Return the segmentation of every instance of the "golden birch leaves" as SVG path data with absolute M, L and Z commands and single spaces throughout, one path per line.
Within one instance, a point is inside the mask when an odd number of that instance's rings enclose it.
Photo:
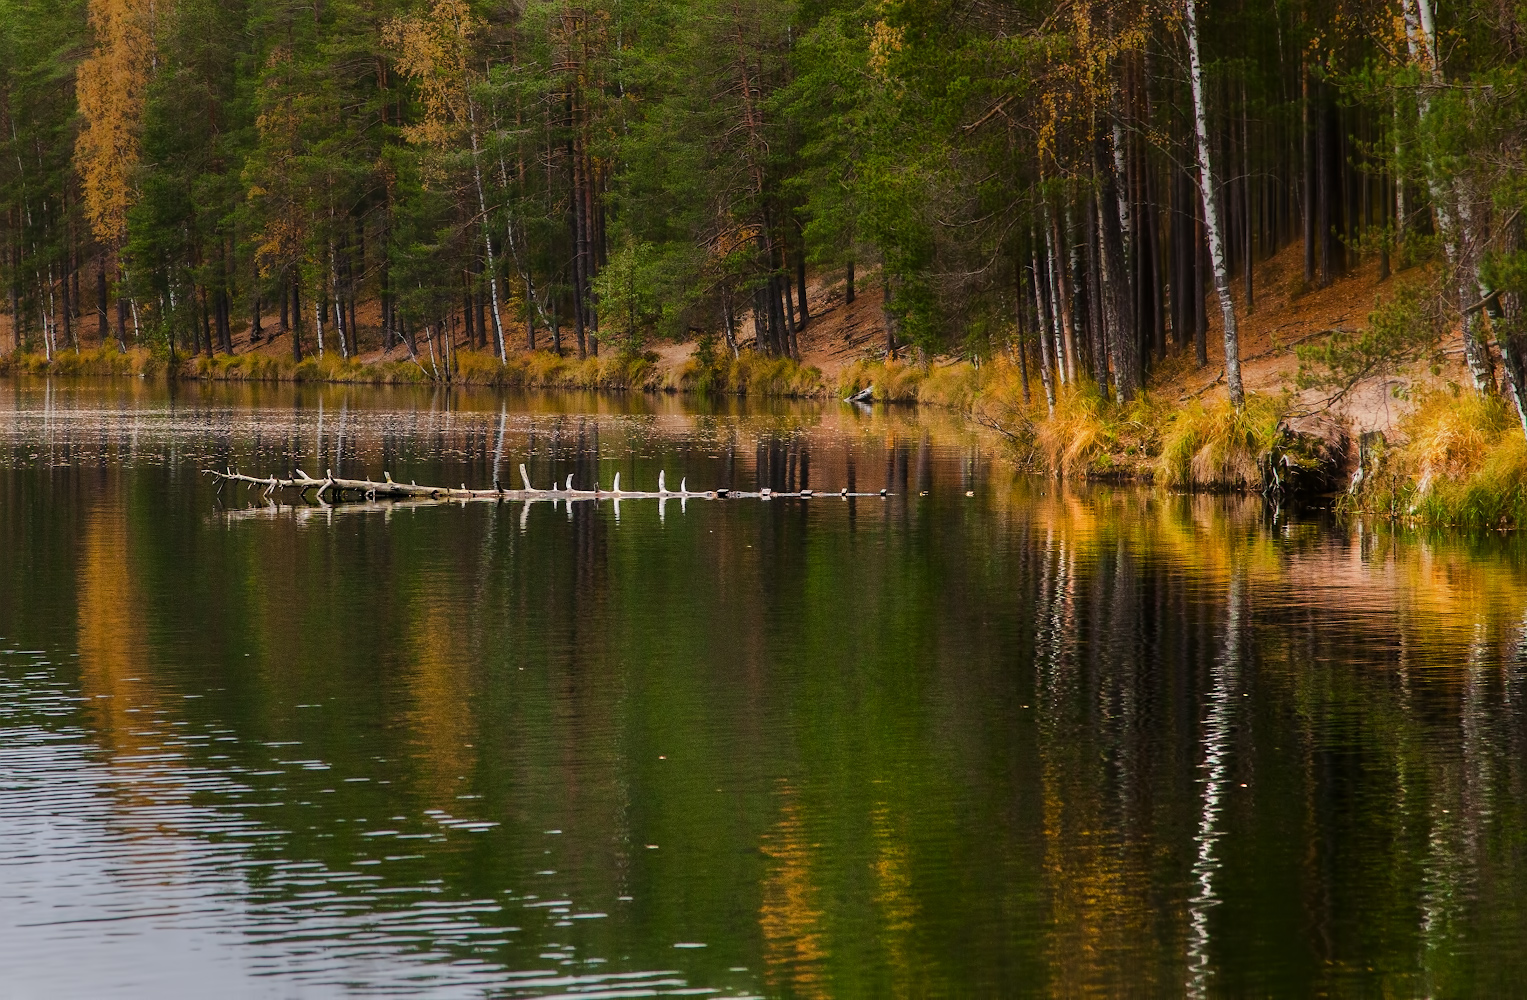
M 394 51 L 399 70 L 418 86 L 423 115 L 421 121 L 403 127 L 402 132 L 408 142 L 441 150 L 447 149 L 467 124 L 470 76 L 468 61 L 471 39 L 480 26 L 463 0 L 436 0 L 427 14 L 392 19 L 384 28 L 383 39 Z

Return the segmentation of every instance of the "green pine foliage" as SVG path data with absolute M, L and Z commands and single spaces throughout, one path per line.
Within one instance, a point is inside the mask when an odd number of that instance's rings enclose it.
M 0 312 L 13 338 L 0 349 L 53 357 L 115 341 L 180 361 L 281 344 L 292 365 L 390 348 L 390 359 L 457 378 L 465 354 L 524 349 L 638 361 L 660 340 L 704 339 L 706 355 L 691 383 L 732 384 L 720 371 L 747 352 L 798 362 L 804 270 L 831 287 L 872 288 L 883 303 L 887 362 L 938 355 L 1017 360 L 1068 399 L 1090 384 L 1101 408 L 1147 384 L 1152 369 L 1191 351 L 1216 294 L 1206 271 L 1182 10 L 1175 3 L 911 0 L 340 0 L 304 6 L 277 0 L 0 0 Z M 1232 282 L 1286 242 L 1307 244 L 1307 282 L 1328 282 L 1361 254 L 1382 254 L 1396 271 L 1430 254 L 1435 278 L 1376 313 L 1368 331 L 1306 352 L 1307 381 L 1339 386 L 1427 353 L 1461 322 L 1507 391 L 1526 379 L 1527 35 L 1517 5 L 1472 0 L 1436 7 L 1434 33 L 1405 32 L 1406 16 L 1434 0 L 1212 1 L 1199 5 L 1207 112 Z M 88 124 L 74 88 L 80 64 L 113 45 L 110 23 L 146 25 L 131 44 L 152 46 L 141 103 L 107 124 L 132 144 L 123 237 L 95 227 L 79 142 Z

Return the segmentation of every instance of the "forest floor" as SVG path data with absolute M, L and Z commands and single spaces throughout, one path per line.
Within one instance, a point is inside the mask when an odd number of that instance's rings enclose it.
M 1325 288 L 1303 290 L 1301 246 L 1293 243 L 1254 268 L 1254 309 L 1245 309 L 1243 281 L 1232 281 L 1240 327 L 1243 380 L 1249 392 L 1271 394 L 1293 389 L 1299 363 L 1294 349 L 1335 332 L 1354 333 L 1364 328 L 1368 312 L 1411 274 L 1404 270 L 1380 284 L 1377 260 L 1366 260 Z M 861 275 L 854 302 L 848 303 L 841 274 L 808 282 L 810 320 L 797 334 L 803 368 L 821 373 L 815 394 L 832 394 L 859 368 L 886 359 L 886 334 L 880 284 L 874 271 Z M 184 376 L 243 378 L 334 378 L 338 381 L 394 381 L 423 379 L 430 363 L 422 336 L 418 346 L 422 368 L 413 363 L 401 342 L 386 352 L 380 347 L 378 306 L 374 302 L 360 305 L 361 355 L 336 370 L 294 371 L 289 337 L 269 337 L 275 326 L 274 316 L 264 317 L 266 337 L 252 344 L 248 319 L 235 319 L 233 334 L 234 360 L 246 357 L 268 362 L 267 366 L 187 366 Z M 1447 362 L 1440 377 L 1425 373 L 1373 379 L 1328 405 L 1334 414 L 1358 431 L 1391 430 L 1405 410 L 1396 399 L 1415 383 L 1465 379 L 1460 335 L 1455 331 L 1441 345 Z M 1222 324 L 1212 292 L 1209 301 L 1208 366 L 1195 365 L 1190 344 L 1182 351 L 1169 343 L 1168 356 L 1154 364 L 1147 391 L 1163 400 L 1209 399 L 1224 390 Z M 653 344 L 638 389 L 684 388 L 683 371 L 694 362 L 695 341 Z M 524 324 L 505 320 L 504 329 L 512 360 L 548 354 L 550 331 L 538 330 L 538 352 L 527 350 Z M 493 362 L 487 351 L 472 351 L 458 326 L 454 344 L 474 370 Z M 11 358 L 11 368 L 70 368 L 65 350 L 53 367 L 35 357 Z M 1323 409 L 1327 402 L 1315 391 L 1296 394 L 1301 409 Z M 0 316 L 0 344 L 13 343 L 9 316 Z M 310 316 L 305 329 L 305 352 L 310 360 L 316 347 Z M 549 388 L 567 382 L 570 376 L 565 366 L 548 377 Z M 934 369 L 968 364 L 958 358 L 933 358 Z M 577 352 L 571 330 L 563 330 L 564 356 Z M 85 351 L 96 342 L 94 326 L 87 318 Z M 738 330 L 751 331 L 751 316 L 743 313 Z M 330 325 L 327 356 L 334 357 L 334 332 Z M 753 338 L 741 336 L 741 347 L 750 347 Z M 914 352 L 902 349 L 900 358 L 907 361 Z M 791 394 L 807 387 L 795 382 Z
M 695 342 L 658 344 L 638 358 L 620 358 L 606 348 L 602 357 L 576 360 L 572 331 L 563 331 L 564 357 L 549 353 L 549 331 L 538 330 L 540 351 L 529 351 L 523 324 L 504 325 L 511 356 L 505 366 L 488 350 L 470 350 L 457 322 L 455 382 L 519 387 L 673 391 L 704 389 L 761 395 L 838 397 L 872 384 L 877 399 L 925 402 L 955 407 L 1019 444 L 1031 465 L 1075 473 L 1143 478 L 1162 477 L 1166 453 L 1192 446 L 1178 481 L 1206 486 L 1251 485 L 1267 457 L 1225 457 L 1227 435 L 1247 439 L 1244 418 L 1225 418 L 1223 344 L 1218 304 L 1209 296 L 1208 364 L 1198 367 L 1190 344 L 1154 362 L 1143 401 L 1130 410 L 1089 403 L 1086 387 L 1065 391 L 1054 414 L 1047 414 L 1037 377 L 1025 404 L 1013 360 L 1002 356 L 979 368 L 962 359 L 939 356 L 919 366 L 908 349 L 888 362 L 881 285 L 874 271 L 862 275 L 854 302 L 848 302 L 841 274 L 809 282 L 810 319 L 798 333 L 801 362 L 766 358 L 748 351 L 752 337 L 743 337 L 741 357 L 733 361 L 720 343 L 710 368 L 703 365 Z M 1370 379 L 1340 394 L 1298 388 L 1299 348 L 1333 334 L 1362 331 L 1372 310 L 1401 284 L 1430 277 L 1424 266 L 1402 270 L 1380 283 L 1377 260 L 1365 260 L 1325 288 L 1305 289 L 1301 246 L 1296 242 L 1255 266 L 1253 309 L 1246 309 L 1243 279 L 1234 281 L 1244 382 L 1268 449 L 1282 420 L 1331 417 L 1346 429 L 1339 461 L 1326 454 L 1321 463 L 1350 466 L 1360 434 L 1380 430 L 1390 442 L 1415 436 L 1406 417 L 1441 390 L 1468 385 L 1458 330 L 1443 338 L 1438 356 Z M 418 338 L 416 358 L 402 344 L 381 351 L 375 303 L 358 310 L 362 349 L 359 359 L 338 359 L 331 326 L 325 359 L 315 359 L 311 316 L 305 325 L 306 361 L 293 364 L 289 336 L 252 343 L 247 320 L 234 323 L 234 356 L 180 358 L 181 377 L 236 380 L 290 380 L 368 383 L 429 382 L 446 366 L 441 343 Z M 83 352 L 63 351 L 50 363 L 37 354 L 0 357 L 0 369 L 65 374 L 145 374 L 165 371 L 165 358 L 140 349 L 121 356 L 112 346 L 96 350 L 94 325 L 86 322 L 87 344 Z M 0 317 L 0 343 L 13 342 L 4 317 Z M 751 333 L 751 316 L 743 314 L 738 329 Z M 265 317 L 267 335 L 277 324 Z

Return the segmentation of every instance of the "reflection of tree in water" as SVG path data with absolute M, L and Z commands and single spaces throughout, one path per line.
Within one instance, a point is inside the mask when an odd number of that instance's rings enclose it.
M 1222 863 L 1216 848 L 1224 833 L 1221 822 L 1222 802 L 1227 796 L 1233 726 L 1241 669 L 1245 589 L 1243 576 L 1237 570 L 1232 577 L 1229 590 L 1227 619 L 1222 652 L 1212 665 L 1207 714 L 1202 725 L 1201 797 L 1202 805 L 1195 841 L 1197 854 L 1192 871 L 1198 888 L 1190 901 L 1189 972 L 1187 991 L 1190 996 L 1206 996 L 1210 979 L 1209 920 L 1213 907 L 1220 902 L 1220 892 L 1215 880 Z
M 411 701 L 408 715 L 420 768 L 418 780 L 430 805 L 450 812 L 460 806 L 455 797 L 466 791 L 476 765 L 475 674 L 478 655 L 471 638 L 475 630 L 462 627 L 463 597 L 452 584 L 461 577 L 443 573 L 426 575 L 418 583 L 408 608 L 407 651 L 404 670 Z
M 880 918 L 880 938 L 887 955 L 892 978 L 891 995 L 898 998 L 925 996 L 937 991 L 930 989 L 926 963 L 919 949 L 919 926 L 920 908 L 914 893 L 914 859 L 907 843 L 907 817 L 882 800 L 872 807 L 871 817 L 875 854 L 873 865 L 875 880 L 875 902 Z
M 85 517 L 78 561 L 78 642 L 80 690 L 95 730 L 94 737 L 107 753 L 117 811 L 113 818 L 122 828 L 147 837 L 165 832 L 167 807 L 188 803 L 192 794 L 179 771 L 175 753 L 166 753 L 168 704 L 154 675 L 146 615 L 147 607 L 135 575 L 127 509 L 120 494 L 97 505 Z
M 126 510 L 119 503 L 108 501 L 93 508 L 85 517 L 78 563 L 78 648 L 82 694 L 88 700 L 100 741 L 118 756 L 132 756 L 158 746 L 160 735 L 149 731 L 153 714 L 162 708 L 150 671 L 144 604 L 136 582 L 130 554 L 130 536 Z
M 1109 794 L 1118 777 L 1117 717 L 1097 711 L 1108 706 L 1107 688 L 1124 678 L 1097 670 L 1100 664 L 1086 656 L 1077 639 L 1084 633 L 1088 584 L 1108 580 L 1100 574 L 1078 579 L 1078 554 L 1075 547 L 1052 537 L 1041 552 L 1036 637 L 1036 698 L 1042 788 L 1045 880 L 1049 897 L 1049 929 L 1046 948 L 1052 992 L 1061 995 L 1107 995 L 1127 981 L 1141 988 L 1156 978 L 1151 963 L 1137 961 L 1153 954 L 1147 935 L 1148 903 L 1132 874 L 1121 807 L 1131 793 L 1126 787 Z M 1129 962 L 1128 980 L 1120 979 L 1120 962 Z
M 798 433 L 762 435 L 757 441 L 755 457 L 756 489 L 767 488 L 775 492 L 783 491 L 790 492 L 812 488 L 810 477 L 810 454 L 806 438 Z
M 813 874 L 813 853 L 795 792 L 783 779 L 778 786 L 782 801 L 780 820 L 765 834 L 760 850 L 773 861 L 761 889 L 760 924 L 764 939 L 765 979 L 774 991 L 799 998 L 825 998 L 831 996 L 825 965 L 827 959 L 821 893 Z

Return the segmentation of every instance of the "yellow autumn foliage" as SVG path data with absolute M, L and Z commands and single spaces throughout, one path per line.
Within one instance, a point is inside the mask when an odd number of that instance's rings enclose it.
M 142 118 L 146 90 L 151 77 L 155 58 L 154 27 L 156 14 L 163 15 L 166 4 L 155 5 L 151 0 L 90 0 L 88 19 L 96 40 L 92 53 L 79 64 L 77 75 L 78 106 L 84 123 L 76 142 L 75 161 L 82 183 L 87 216 L 97 239 L 113 246 L 125 238 L 127 213 L 132 203 L 131 173 L 139 160 L 138 132 Z
M 480 26 L 464 0 L 436 0 L 427 15 L 395 18 L 384 27 L 383 40 L 394 50 L 400 71 L 418 85 L 420 101 L 424 113 L 421 122 L 403 127 L 403 135 L 408 142 L 437 149 L 447 148 L 468 123 L 470 113 L 469 88 L 471 81 L 468 62 L 470 41 Z

